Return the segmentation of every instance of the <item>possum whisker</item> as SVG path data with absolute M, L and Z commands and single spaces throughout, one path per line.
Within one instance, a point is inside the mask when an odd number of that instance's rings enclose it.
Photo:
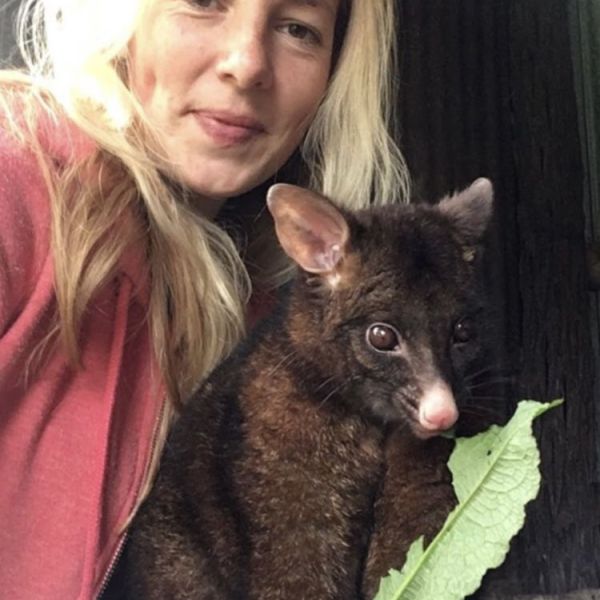
M 361 379 L 361 377 L 356 375 L 349 378 L 345 381 L 343 381 L 338 385 L 323 399 L 319 405 L 321 408 L 331 396 L 338 392 L 345 387 L 348 387 L 352 383 Z M 331 383 L 334 379 L 334 377 L 330 377 L 326 382 L 327 383 Z M 321 385 L 316 389 L 321 389 L 325 384 L 325 382 Z
M 493 386 L 506 383 L 514 383 L 514 377 L 506 376 L 498 377 L 471 384 L 472 383 L 467 383 L 466 387 L 470 390 L 487 386 Z
M 501 395 L 471 395 L 470 400 L 472 401 L 487 400 L 506 401 L 505 397 Z
M 267 376 L 272 376 L 276 371 L 284 366 L 288 366 L 292 364 L 297 356 L 297 351 L 293 350 L 282 358 L 268 373 Z
M 335 376 L 330 376 L 332 377 L 327 378 L 320 384 L 315 388 L 315 391 L 318 391 L 330 384 L 335 378 Z
M 474 372 L 465 374 L 464 378 L 465 382 L 469 382 L 482 376 L 487 374 L 491 374 L 501 376 L 505 373 L 507 377 L 514 377 L 514 373 L 515 373 L 513 369 L 496 367 L 494 365 L 482 368 Z
M 460 408 L 460 413 L 464 415 L 470 415 L 478 417 L 485 417 L 500 420 L 504 419 L 505 415 L 499 411 L 492 409 L 488 407 L 475 407 L 467 406 Z
M 322 408 L 329 399 L 330 398 L 347 384 L 343 382 L 338 385 L 331 391 L 325 397 L 319 404 L 319 408 Z

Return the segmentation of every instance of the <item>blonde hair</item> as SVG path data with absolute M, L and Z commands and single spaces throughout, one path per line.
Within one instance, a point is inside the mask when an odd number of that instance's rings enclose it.
M 52 116 L 63 113 L 96 143 L 97 151 L 56 176 L 38 145 L 37 151 L 47 177 L 52 209 L 52 242 L 57 303 L 57 331 L 68 355 L 74 363 L 78 358 L 77 336 L 87 303 L 115 270 L 119 257 L 132 244 L 144 245 L 148 259 L 151 287 L 149 321 L 158 368 L 170 399 L 161 424 L 162 435 L 155 446 L 158 454 L 173 407 L 179 404 L 242 337 L 250 282 L 238 248 L 219 226 L 195 214 L 182 192 L 167 183 L 161 173 L 172 174 L 157 133 L 127 85 L 127 47 L 149 0 L 24 0 L 19 21 L 18 38 L 29 76 L 4 72 L 1 80 L 27 91 L 19 95 L 19 102 L 29 105 L 29 131 L 35 130 L 35 115 L 42 109 Z M 326 96 L 306 136 L 301 152 L 311 174 L 310 185 L 348 208 L 360 208 L 374 201 L 381 203 L 407 198 L 407 177 L 402 157 L 388 133 L 392 102 L 390 74 L 394 72 L 393 0 L 352 0 L 344 39 Z M 277 286 L 282 280 L 281 261 L 274 259 L 270 224 L 257 253 L 263 280 Z M 124 227 L 124 217 L 129 217 L 130 226 Z
M 153 128 L 123 78 L 127 44 L 146 4 L 145 0 L 122 2 L 107 0 L 101 3 L 90 0 L 26 0 L 20 20 L 19 41 L 36 94 L 35 102 L 44 106 L 50 114 L 62 111 L 97 144 L 97 151 L 49 181 L 52 211 L 52 246 L 60 335 L 67 354 L 74 363 L 78 357 L 77 336 L 84 310 L 95 291 L 108 279 L 126 248 L 136 242 L 145 244 L 150 269 L 151 289 L 149 319 L 158 366 L 170 399 L 176 405 L 189 395 L 197 384 L 232 348 L 244 331 L 244 308 L 250 290 L 245 269 L 233 242 L 218 226 L 199 216 L 160 174 L 171 172 Z M 137 217 L 137 225 L 124 232 L 123 217 Z M 98 174 L 91 182 L 88 174 Z
M 396 71 L 396 57 L 394 4 L 392 0 L 353 0 L 343 46 L 325 98 L 306 136 L 302 151 L 311 173 L 311 186 L 345 207 L 352 209 L 364 208 L 372 203 L 384 204 L 396 201 L 407 201 L 409 197 L 409 179 L 402 155 L 390 134 L 392 126 L 394 95 L 392 76 Z

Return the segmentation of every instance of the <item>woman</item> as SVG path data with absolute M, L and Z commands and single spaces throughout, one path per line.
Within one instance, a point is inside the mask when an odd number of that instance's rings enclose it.
M 361 207 L 373 198 L 383 203 L 405 195 L 405 179 L 401 157 L 387 134 L 390 100 L 388 74 L 392 72 L 393 1 L 352 0 L 27 0 L 20 17 L 20 42 L 29 73 L 2 73 L 3 128 L 0 132 L 0 366 L 0 588 L 6 598 L 94 598 L 100 593 L 122 545 L 126 526 L 150 485 L 168 425 L 180 404 L 243 335 L 250 288 L 255 298 L 285 281 L 287 270 L 261 205 L 260 185 L 282 177 L 301 151 L 309 185 L 349 207 Z M 221 225 L 225 214 L 238 215 L 234 241 Z

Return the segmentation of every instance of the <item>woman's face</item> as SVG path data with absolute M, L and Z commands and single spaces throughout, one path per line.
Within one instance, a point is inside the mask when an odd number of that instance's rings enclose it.
M 185 183 L 207 198 L 220 199 L 246 191 L 273 175 L 286 161 L 301 141 L 325 93 L 329 75 L 338 0 L 154 0 L 145 13 L 131 45 L 131 86 L 150 119 L 161 131 L 168 156 Z

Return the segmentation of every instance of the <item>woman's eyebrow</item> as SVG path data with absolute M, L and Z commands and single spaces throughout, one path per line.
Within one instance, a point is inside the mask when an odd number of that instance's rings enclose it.
M 286 0 L 288 3 L 296 5 L 304 6 L 308 6 L 318 8 L 322 8 L 326 10 L 331 13 L 335 17 L 337 12 L 332 4 L 329 0 Z

